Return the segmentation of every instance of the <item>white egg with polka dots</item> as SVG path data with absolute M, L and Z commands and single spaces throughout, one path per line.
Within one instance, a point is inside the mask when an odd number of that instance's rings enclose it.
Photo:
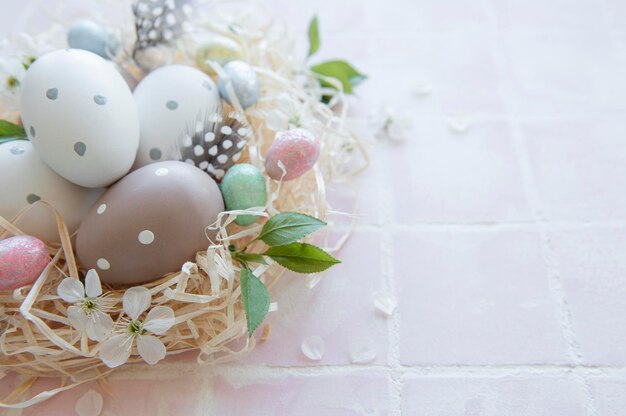
M 25 140 L 20 140 L 0 144 L 0 164 L 2 171 L 0 178 L 0 215 L 10 221 L 23 210 L 22 215 L 16 224 L 23 232 L 36 237 L 48 243 L 60 242 L 55 216 L 52 209 L 41 203 L 34 204 L 40 200 L 49 202 L 61 215 L 69 230 L 70 234 L 77 230 L 81 222 L 88 212 L 91 206 L 104 190 L 84 188 L 68 181 L 57 174 L 46 165 L 39 157 L 30 142 Z
M 159 161 L 176 159 L 176 148 L 182 132 L 209 114 L 218 106 L 220 101 L 218 89 L 210 77 L 196 68 L 180 65 L 169 65 L 155 70 L 147 75 L 137 86 L 134 91 L 134 95 L 138 110 L 141 128 L 141 138 L 135 168 Z
M 75 49 L 64 49 L 49 53 L 37 59 L 26 72 L 22 85 L 21 116 L 28 135 L 39 155 L 58 174 L 70 181 L 85 187 L 95 188 L 110 185 L 128 173 L 134 161 L 139 143 L 139 120 L 135 103 L 131 91 L 123 78 L 108 61 L 91 52 Z

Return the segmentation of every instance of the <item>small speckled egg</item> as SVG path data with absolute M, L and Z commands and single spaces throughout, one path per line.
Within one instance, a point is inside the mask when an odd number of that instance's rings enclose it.
M 221 36 L 214 36 L 200 46 L 197 51 L 196 56 L 196 63 L 201 70 L 210 75 L 215 75 L 215 73 L 211 66 L 207 63 L 207 59 L 216 62 L 223 66 L 232 61 L 243 59 L 244 54 L 243 49 L 237 42 L 229 38 Z
M 267 201 L 265 180 L 261 171 L 253 165 L 242 163 L 235 165 L 229 169 L 222 180 L 220 187 L 227 210 L 242 210 L 257 207 L 263 207 Z M 258 216 L 250 215 L 239 215 L 235 221 L 238 225 L 246 226 L 252 224 L 257 220 Z
M 115 56 L 119 49 L 120 45 L 119 41 L 112 31 L 99 24 L 89 20 L 78 20 L 71 25 L 68 31 L 67 38 L 67 42 L 70 48 L 86 50 L 96 54 L 103 58 L 108 59 Z
M 49 257 L 45 244 L 39 239 L 29 236 L 15 236 L 0 241 L 0 291 L 13 290 L 26 285 L 33 283 L 49 262 Z
M 192 260 L 197 251 L 205 250 L 210 244 L 204 229 L 215 222 L 218 214 L 224 210 L 223 200 L 217 185 L 212 178 L 200 169 L 183 162 L 173 161 L 164 161 L 145 166 L 132 172 L 110 188 L 94 205 L 81 225 L 76 238 L 76 251 L 81 264 L 87 269 L 96 268 L 102 281 L 111 284 L 137 284 L 157 279 L 170 272 L 177 271 L 187 261 Z M 214 238 L 214 234 L 208 233 L 209 238 Z
M 0 178 L 0 213 L 6 220 L 11 220 L 23 209 L 41 199 L 49 202 L 59 211 L 71 234 L 75 231 L 93 203 L 102 194 L 104 188 L 91 189 L 78 186 L 61 177 L 48 167 L 40 158 L 30 142 L 25 140 L 21 140 L 0 144 L 0 164 L 2 171 Z M 16 225 L 24 232 L 37 237 L 49 243 L 60 241 L 55 218 L 50 208 L 39 204 L 30 208 L 20 219 Z
M 53 170 L 68 180 L 82 186 L 95 188 L 109 185 L 125 175 L 132 168 L 139 142 L 139 120 L 132 94 L 123 78 L 109 62 L 90 52 L 76 49 L 68 49 L 51 52 L 37 59 L 26 72 L 22 85 L 21 108 L 21 117 L 29 138 L 40 156 Z
M 148 74 L 134 90 L 134 97 L 137 104 L 141 126 L 141 138 L 135 166 L 140 167 L 154 162 L 173 159 L 179 138 L 188 126 L 192 126 L 206 115 L 214 111 L 219 104 L 219 93 L 211 78 L 199 70 L 191 67 L 180 65 L 170 65 L 158 69 Z
M 255 72 L 251 66 L 245 62 L 241 61 L 232 61 L 224 66 L 223 68 L 232 84 L 236 97 L 243 109 L 246 109 L 255 104 L 259 96 L 259 84 L 257 76 Z M 219 89 L 221 96 L 232 106 L 232 102 L 226 88 L 226 81 L 220 77 L 219 82 Z
M 267 173 L 272 179 L 288 181 L 299 177 L 311 169 L 318 160 L 320 151 L 320 145 L 318 141 L 311 132 L 303 129 L 293 129 L 286 132 L 280 133 L 273 142 L 268 151 L 265 163 Z M 283 172 L 279 165 L 280 160 L 286 169 L 286 175 L 283 178 Z

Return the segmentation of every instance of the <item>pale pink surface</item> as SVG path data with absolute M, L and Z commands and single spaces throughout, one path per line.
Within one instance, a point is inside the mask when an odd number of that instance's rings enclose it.
M 504 375 L 481 376 L 471 375 L 467 377 L 454 376 L 444 377 L 432 377 L 419 379 L 407 378 L 402 395 L 412 398 L 404 403 L 402 411 L 406 415 L 469 416 L 557 416 L 585 416 L 589 414 L 584 406 L 588 399 L 585 395 L 585 388 L 572 377 L 547 375 L 543 376 L 522 376 Z
M 272 337 L 241 363 L 217 368 L 198 367 L 190 356 L 148 370 L 119 372 L 110 382 L 115 398 L 105 397 L 105 412 L 117 415 L 153 415 L 157 405 L 171 415 L 432 415 L 445 416 L 572 415 L 606 416 L 623 415 L 626 404 L 626 237 L 626 123 L 626 6 L 622 0 L 394 0 L 298 1 L 272 0 L 267 3 L 285 16 L 306 49 L 304 33 L 309 17 L 317 11 L 322 27 L 322 49 L 316 60 L 344 57 L 370 77 L 358 90 L 351 113 L 361 121 L 387 103 L 414 120 L 405 144 L 381 142 L 372 147 L 371 169 L 355 181 L 360 190 L 356 205 L 362 217 L 352 239 L 338 256 L 345 262 L 309 291 L 297 275 L 281 282 L 282 294 L 273 296 L 280 309 L 271 315 Z M 349 340 L 366 336 L 376 340 L 377 360 L 372 364 L 350 364 Z M 72 414 L 76 399 L 88 389 L 84 386 L 24 414 Z M 390 291 L 399 302 L 397 312 L 388 319 L 375 310 L 371 299 L 373 291 Z M 320 362 L 310 361 L 299 352 L 302 339 L 316 334 L 326 342 L 326 353 Z M 0 32 L 14 26 L 11 13 L 1 13 Z M 331 198 L 337 210 L 351 206 L 350 199 L 336 195 Z M 0 6 L 19 9 L 30 2 L 0 1 Z M 454 131 L 450 122 L 468 121 L 467 132 Z M 430 95 L 417 97 L 414 90 L 423 85 L 433 87 Z M 174 396 L 172 408 L 161 406 L 167 390 Z M 357 130 L 373 135 L 373 128 L 361 122 Z

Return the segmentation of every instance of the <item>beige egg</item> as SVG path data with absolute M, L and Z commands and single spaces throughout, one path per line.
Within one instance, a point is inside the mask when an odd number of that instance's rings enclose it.
M 109 189 L 94 205 L 77 232 L 76 249 L 80 263 L 86 268 L 96 268 L 103 282 L 111 284 L 135 284 L 155 280 L 170 272 L 179 270 L 186 261 L 193 260 L 195 253 L 206 249 L 210 243 L 204 228 L 215 222 L 218 214 L 224 210 L 224 203 L 217 185 L 211 177 L 198 168 L 182 162 L 166 161 L 148 165 L 129 174 Z M 215 236 L 209 233 L 210 239 Z
M 98 197 L 103 193 L 104 189 L 92 189 L 84 188 L 68 181 L 53 171 L 41 160 L 30 142 L 25 140 L 19 140 L 6 143 L 0 145 L 0 164 L 2 171 L 0 178 L 0 215 L 6 219 L 11 220 L 26 207 L 40 200 L 45 200 L 54 206 L 58 210 L 71 233 L 77 230 L 82 220 Z M 47 242 L 47 243 L 60 242 L 55 216 L 50 208 L 42 204 L 37 204 L 25 212 L 16 225 L 24 232 Z

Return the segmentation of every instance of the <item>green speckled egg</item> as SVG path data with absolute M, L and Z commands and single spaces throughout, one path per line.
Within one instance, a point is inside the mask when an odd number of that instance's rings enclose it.
M 266 189 L 265 180 L 261 171 L 257 168 L 249 164 L 242 163 L 235 165 L 228 170 L 219 186 L 222 193 L 225 204 L 226 210 L 241 210 L 256 207 L 264 206 L 266 202 Z M 238 225 L 246 226 L 252 224 L 257 220 L 258 216 L 250 215 L 239 215 L 235 221 Z
M 234 60 L 241 60 L 244 56 L 243 48 L 235 41 L 227 37 L 215 36 L 202 45 L 198 50 L 196 56 L 196 64 L 202 71 L 210 75 L 216 75 L 211 66 L 205 61 L 212 60 L 223 66 Z

